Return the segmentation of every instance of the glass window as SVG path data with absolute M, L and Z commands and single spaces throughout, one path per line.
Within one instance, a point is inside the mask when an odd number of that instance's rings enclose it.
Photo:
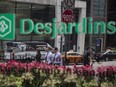
M 96 16 L 105 16 L 105 0 L 93 0 L 93 15 Z
M 37 21 L 42 22 L 45 23 L 43 22 L 48 22 L 52 21 L 52 20 L 55 16 L 55 7 L 51 5 L 32 5 L 32 9 L 31 13 L 32 15 L 31 16 L 33 20 L 33 18 Z
M 22 18 L 30 18 L 30 12 L 31 6 L 32 5 L 28 4 L 17 3 L 16 10 L 16 20 L 17 24 L 16 22 L 17 25 L 16 25 L 19 29 L 19 27 L 20 23 L 19 25 L 20 21 L 18 21 Z
M 1 1 L 0 4 L 0 13 L 14 13 L 14 9 L 15 5 L 14 4 L 9 2 L 5 2 Z
M 98 10 L 94 10 L 94 13 L 93 11 L 94 16 L 98 16 L 99 13 Z
M 47 35 L 43 34 L 41 35 L 37 35 L 33 32 L 29 35 L 30 34 L 26 35 L 22 35 L 19 33 L 20 23 L 20 19 L 23 18 L 27 18 L 32 19 L 34 23 L 40 22 L 44 23 L 49 22 L 51 22 L 54 17 L 55 19 L 55 7 L 54 5 L 40 4 L 42 5 L 38 4 L 29 3 L 17 2 L 11 2 L 5 1 L 7 2 L 2 1 L 1 3 L 0 1 L 0 13 L 15 13 L 16 15 L 16 39 L 14 40 L 21 41 L 27 41 L 27 40 L 31 41 L 35 40 L 34 41 L 38 40 L 36 41 L 45 41 L 49 43 L 53 43 L 54 41 L 55 40 L 50 40 L 51 35 Z M 26 22 L 25 29 L 29 29 L 29 24 L 27 23 Z
M 31 16 L 31 20 L 32 18 L 35 23 L 38 22 L 42 22 L 43 23 L 47 22 L 51 22 L 52 20 L 55 16 L 55 6 L 51 5 L 38 5 L 34 4 L 33 6 L 32 4 Z M 47 35 L 44 34 L 40 35 L 35 35 L 33 36 L 33 40 L 37 40 L 38 38 L 41 39 L 50 39 L 51 35 Z

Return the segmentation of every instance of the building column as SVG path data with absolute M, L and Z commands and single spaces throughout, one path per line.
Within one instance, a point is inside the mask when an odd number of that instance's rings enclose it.
M 61 20 L 61 0 L 56 0 L 55 11 L 55 16 L 57 20 L 57 28 L 61 27 L 60 26 Z M 60 40 L 60 36 L 58 34 L 55 39 L 55 47 L 57 47 L 60 52 L 60 45 L 61 41 Z
M 77 50 L 78 52 L 83 54 L 84 53 L 85 41 L 85 34 L 78 34 L 77 41 Z M 83 18 L 86 17 L 86 2 L 80 2 L 80 3 L 82 7 L 80 7 L 80 11 L 81 9 L 79 17 L 79 22 L 82 22 Z M 80 26 L 79 28 L 81 32 L 82 31 L 82 27 L 84 26 Z M 78 3 L 78 2 L 77 1 L 77 3 Z M 77 6 L 78 8 L 78 5 Z

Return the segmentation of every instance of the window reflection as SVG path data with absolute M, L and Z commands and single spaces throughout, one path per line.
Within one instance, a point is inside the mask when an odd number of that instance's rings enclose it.
M 22 18 L 26 18 L 24 19 L 28 18 L 32 19 L 34 23 L 41 22 L 43 23 L 52 21 L 52 20 L 55 16 L 55 6 L 51 5 L 42 5 L 38 4 L 22 3 L 18 3 L 12 2 L 12 8 L 14 11 L 12 12 L 16 14 L 16 40 L 43 40 L 47 38 L 48 39 L 50 39 L 51 36 L 50 35 L 46 35 L 42 34 L 43 35 L 37 35 L 33 32 L 29 35 L 20 35 L 19 31 L 20 25 L 20 19 Z M 29 25 L 30 24 L 26 23 L 25 29 L 29 29 Z M 3 9 L 5 9 L 4 7 Z

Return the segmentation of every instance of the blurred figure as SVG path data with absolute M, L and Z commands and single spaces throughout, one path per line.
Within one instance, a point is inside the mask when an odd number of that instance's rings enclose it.
M 95 56 L 96 61 L 99 65 L 100 63 L 100 58 L 101 54 L 99 53 L 98 52 Z
M 100 64 L 100 60 L 104 54 L 105 54 L 111 51 L 112 50 L 109 46 L 109 49 L 108 47 L 104 53 L 98 53 L 96 56 L 96 60 L 98 64 Z
M 91 65 L 92 67 L 94 62 L 95 56 L 95 51 L 92 47 L 90 50 L 90 55 Z
M 47 64 L 52 64 L 52 61 L 53 55 L 50 50 L 50 48 L 46 48 L 45 61 Z
M 111 50 L 110 46 L 109 48 L 107 48 L 104 54 L 105 54 L 110 51 L 111 51 Z
M 90 65 L 90 48 L 88 46 L 86 50 L 85 48 L 84 57 L 84 62 L 83 60 L 84 66 L 89 65 Z
M 36 52 L 37 51 L 36 57 L 36 61 L 39 62 L 41 62 L 41 54 L 39 50 L 37 48 Z
M 56 65 L 62 65 L 62 56 L 60 52 L 58 52 L 58 48 L 56 47 L 54 47 L 53 50 L 54 55 L 53 56 L 53 64 Z

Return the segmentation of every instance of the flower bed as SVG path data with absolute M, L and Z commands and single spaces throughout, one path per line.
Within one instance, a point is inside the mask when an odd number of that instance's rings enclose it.
M 38 63 L 34 61 L 30 63 L 25 63 L 17 62 L 12 60 L 7 63 L 1 63 L 0 66 L 0 87 L 116 87 L 116 83 L 115 85 L 116 79 L 116 66 L 102 66 L 97 68 L 97 70 L 94 70 L 93 67 L 89 66 L 86 66 L 78 67 L 75 65 L 71 68 L 64 66 L 59 66 L 49 65 L 45 63 Z

